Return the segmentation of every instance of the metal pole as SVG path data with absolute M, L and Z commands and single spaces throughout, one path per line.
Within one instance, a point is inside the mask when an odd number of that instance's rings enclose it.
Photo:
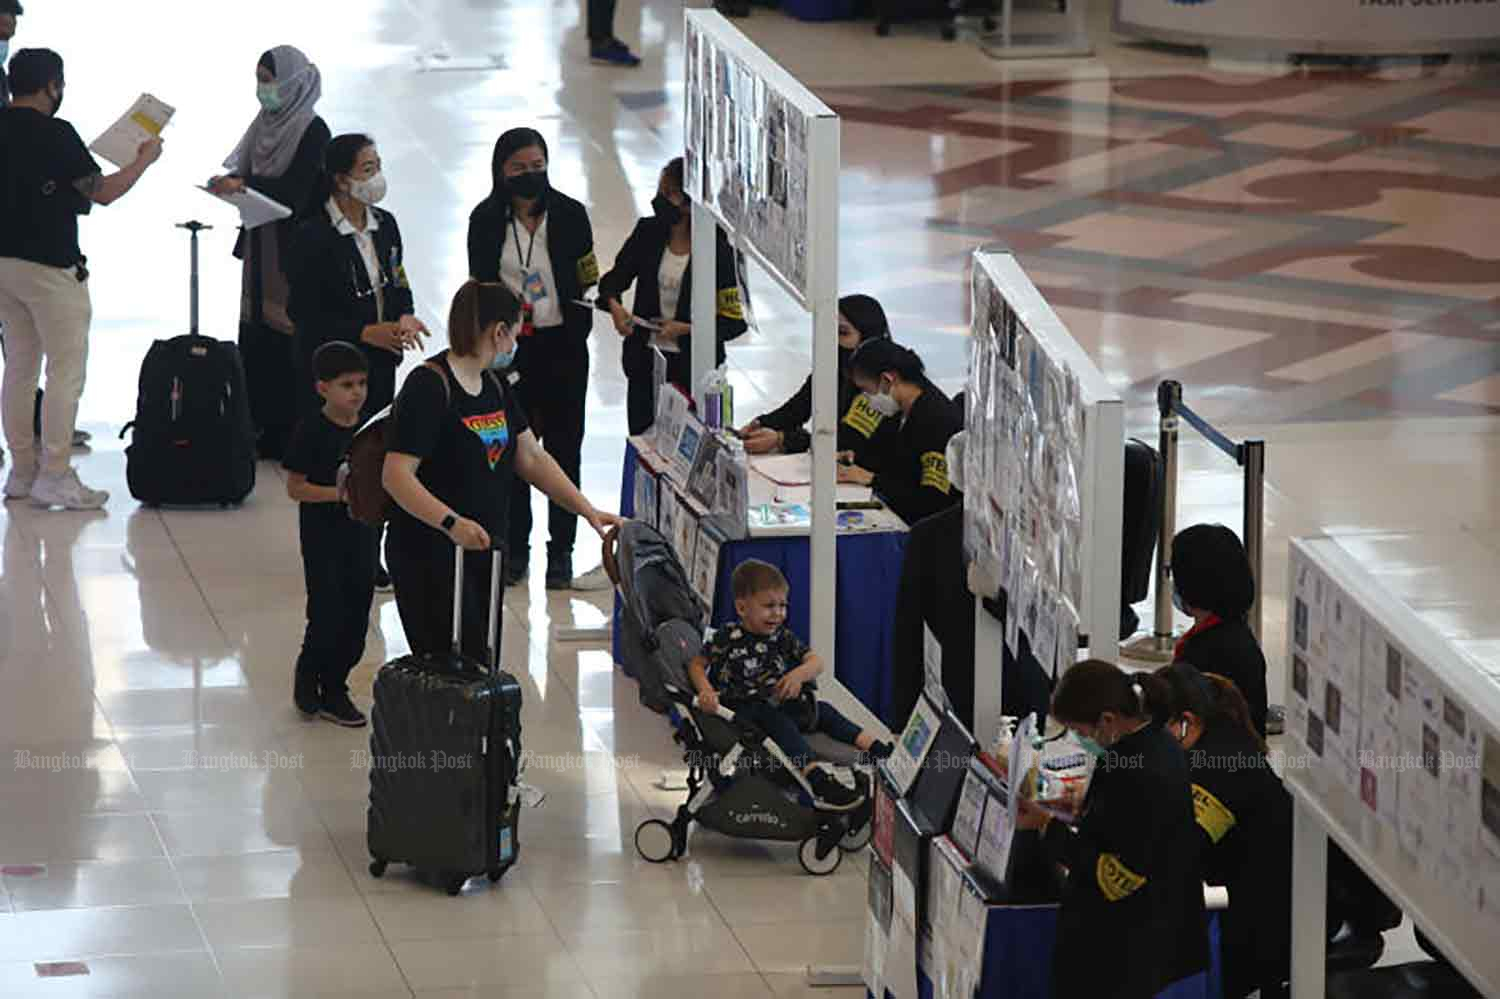
M 1261 593 L 1264 576 L 1263 560 L 1264 516 L 1265 445 L 1263 440 L 1248 440 L 1242 445 L 1243 465 L 1243 540 L 1255 584 L 1254 599 L 1249 616 L 1249 626 L 1258 640 L 1262 635 L 1262 600 Z
M 1176 410 L 1182 399 L 1182 387 L 1179 382 L 1168 380 L 1159 384 L 1157 396 L 1159 411 L 1159 448 L 1162 461 L 1161 466 L 1159 536 L 1157 551 L 1153 634 L 1155 650 L 1159 653 L 1170 652 L 1173 642 L 1173 616 L 1172 585 L 1170 572 L 1173 540 L 1177 518 L 1177 490 L 1179 419 Z

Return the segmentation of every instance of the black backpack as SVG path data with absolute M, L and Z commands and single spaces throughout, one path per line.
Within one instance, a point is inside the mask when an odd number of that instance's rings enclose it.
M 197 234 L 202 225 L 187 223 L 192 236 L 192 325 L 190 334 L 153 342 L 140 368 L 136 416 L 120 433 L 134 432 L 126 450 L 128 487 L 132 496 L 147 506 L 217 504 L 223 506 L 240 504 L 255 486 L 255 435 L 249 409 L 244 370 L 237 346 L 197 333 Z

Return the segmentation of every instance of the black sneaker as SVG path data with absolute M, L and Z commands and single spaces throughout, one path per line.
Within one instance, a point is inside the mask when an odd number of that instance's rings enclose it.
M 297 710 L 305 719 L 310 720 L 319 714 L 321 706 L 321 693 L 318 678 L 314 675 L 298 671 L 294 676 L 294 703 Z
M 383 565 L 378 565 L 375 573 L 374 580 L 374 587 L 376 592 L 385 593 L 391 592 L 393 587 L 390 575 Z
M 527 579 L 529 572 L 529 553 L 523 553 L 518 557 L 512 556 L 507 562 L 505 568 L 505 582 L 507 587 L 520 585 Z
M 367 722 L 366 716 L 357 708 L 347 694 L 343 693 L 326 698 L 318 713 L 318 716 L 344 727 L 355 728 L 366 726 Z
M 821 809 L 835 811 L 851 811 L 863 803 L 864 796 L 840 782 L 825 770 L 816 767 L 806 775 L 815 797 L 814 806 Z
M 568 590 L 572 588 L 573 576 L 571 553 L 555 553 L 549 552 L 545 585 L 547 590 Z

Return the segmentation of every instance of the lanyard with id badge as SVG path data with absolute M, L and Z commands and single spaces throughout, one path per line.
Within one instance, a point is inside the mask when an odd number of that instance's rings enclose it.
M 532 230 L 524 260 L 521 255 L 518 228 L 513 217 L 511 223 L 517 258 L 521 273 L 521 295 L 523 314 L 523 322 L 519 336 L 531 336 L 535 331 L 533 319 L 536 305 L 548 298 L 549 291 L 540 271 L 532 269 L 531 264 L 536 238 L 536 232 Z

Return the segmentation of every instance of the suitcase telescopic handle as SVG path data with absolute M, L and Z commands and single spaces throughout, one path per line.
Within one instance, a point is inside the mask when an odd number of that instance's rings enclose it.
M 213 228 L 194 220 L 186 222 L 177 224 L 177 228 L 185 229 L 190 233 L 191 249 L 190 278 L 190 335 L 199 336 L 199 245 L 198 238 L 199 232 Z
M 500 634 L 501 599 L 503 591 L 503 566 L 505 550 L 503 543 L 493 542 L 491 548 L 491 572 L 489 592 L 489 615 L 487 627 L 485 653 L 488 667 L 492 675 L 498 673 L 500 656 L 499 642 Z M 454 597 L 452 613 L 452 646 L 455 656 L 462 655 L 462 610 L 465 548 L 455 543 L 454 570 Z

